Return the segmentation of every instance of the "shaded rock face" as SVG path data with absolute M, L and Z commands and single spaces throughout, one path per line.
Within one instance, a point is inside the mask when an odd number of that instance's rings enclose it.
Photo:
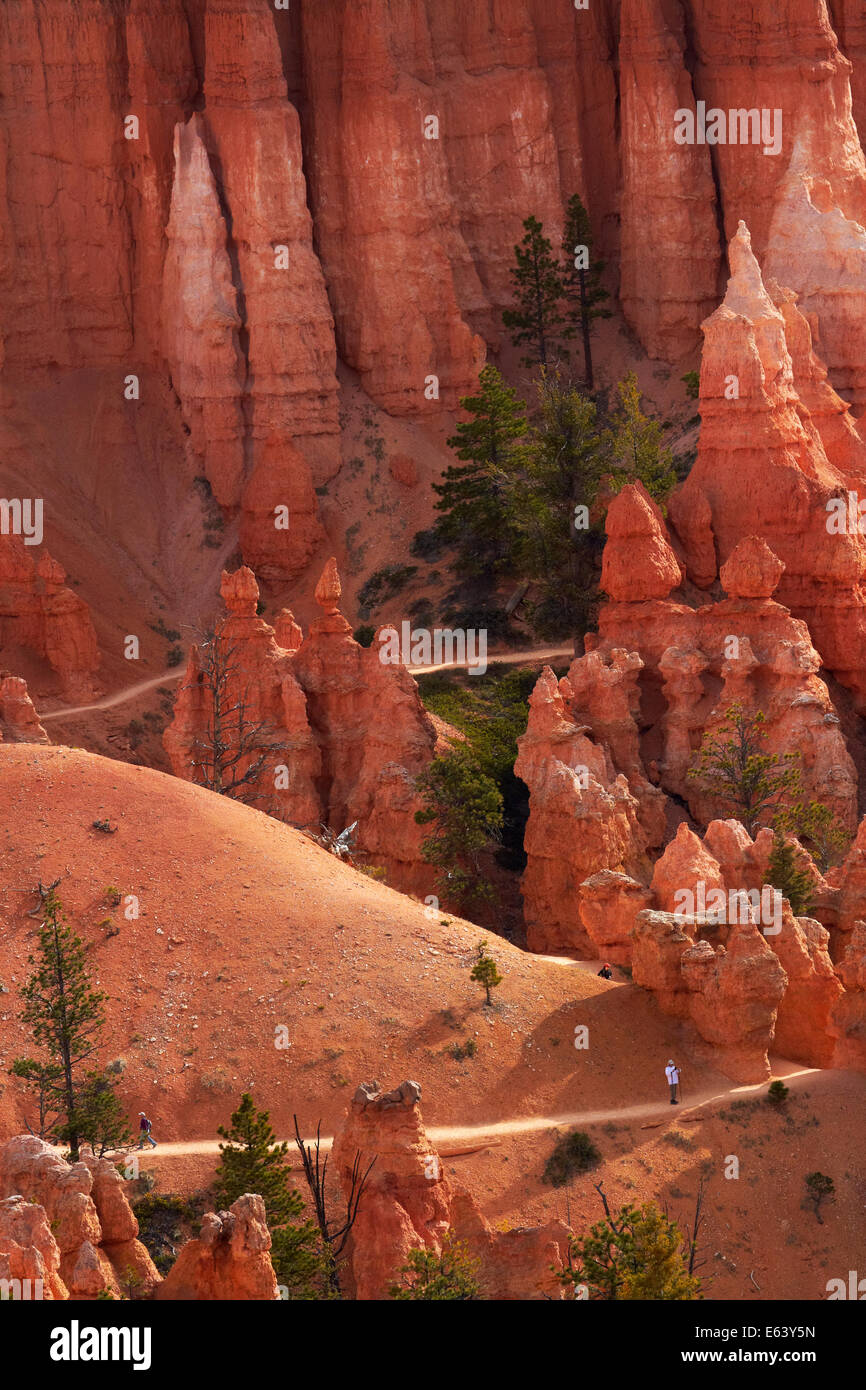
M 28 692 L 26 682 L 18 677 L 0 673 L 0 738 L 8 742 L 49 742 L 48 736 L 41 724 Z
M 826 878 L 832 894 L 831 905 L 832 911 L 829 922 L 843 943 L 847 945 L 847 934 L 853 931 L 860 920 L 866 920 L 866 818 L 860 824 L 857 834 L 843 862 L 829 871 Z
M 204 142 L 201 118 L 196 114 L 187 125 L 177 124 L 174 134 L 174 173 L 170 216 L 166 231 L 167 249 L 163 280 L 163 347 L 189 434 L 188 447 L 198 471 L 208 479 L 218 503 L 228 508 L 239 503 L 244 474 L 243 407 L 244 370 L 239 343 L 240 318 L 217 187 Z
M 549 1266 L 562 1266 L 568 1248 L 568 1228 L 557 1220 L 542 1227 L 501 1233 L 491 1229 L 471 1196 L 449 1179 L 442 1160 L 426 1135 L 420 1108 L 421 1086 L 408 1080 L 394 1090 L 384 1093 L 377 1082 L 363 1083 L 356 1092 L 334 1144 L 333 1162 L 348 1199 L 356 1156 L 360 1153 L 362 1173 L 375 1157 L 348 1244 L 348 1263 L 356 1297 L 362 1300 L 386 1298 L 390 1287 L 398 1281 L 411 1249 L 440 1250 L 447 1234 L 465 1243 L 480 1263 L 479 1279 L 484 1297 L 500 1299 L 534 1299 L 559 1296 Z
M 266 1220 L 264 1202 L 259 1195 L 243 1194 L 228 1210 L 203 1216 L 200 1236 L 184 1245 L 169 1273 L 156 1292 L 156 1300 L 191 1301 L 273 1301 L 279 1298 L 279 1290 L 270 1257 L 271 1239 Z
M 787 977 L 785 992 L 779 1006 L 775 1027 L 773 1049 L 781 1056 L 814 1067 L 831 1066 L 834 1054 L 834 1040 L 830 1031 L 831 1016 L 845 990 L 835 973 L 828 949 L 830 934 L 819 922 L 808 917 L 794 918 L 786 902 L 780 932 L 765 938 L 778 957 Z
M 625 316 L 653 357 L 670 358 L 695 348 L 699 340 L 698 327 L 702 314 L 710 312 L 716 301 L 721 258 L 716 194 L 709 147 L 695 144 L 676 147 L 676 160 L 670 157 L 676 111 L 694 107 L 692 80 L 686 65 L 685 9 L 677 10 L 660 0 L 624 0 L 620 15 L 620 76 L 622 136 L 622 269 L 620 295 Z M 648 221 L 653 229 L 654 253 L 650 259 L 641 254 Z
M 616 741 L 626 766 L 637 734 L 629 711 L 629 688 L 635 674 L 634 665 L 617 659 L 626 655 L 618 652 L 608 667 L 599 667 L 598 675 L 610 674 L 619 680 L 619 710 L 612 705 L 607 712 L 613 723 L 605 728 L 610 737 L 605 741 L 577 711 L 578 697 L 569 677 L 558 682 L 552 670 L 546 666 L 530 697 L 527 731 L 519 740 L 515 773 L 527 784 L 530 794 L 530 813 L 524 840 L 527 862 L 521 883 L 529 949 L 548 953 L 569 952 L 591 956 L 594 948 L 579 912 L 583 881 L 606 870 L 632 877 L 642 866 L 649 837 L 640 820 L 642 804 L 611 752 L 610 739 Z M 654 789 L 637 775 L 638 791 L 652 794 Z
M 857 921 L 853 926 L 837 971 L 845 990 L 834 1005 L 828 1030 L 834 1038 L 833 1065 L 844 1068 L 853 1068 L 866 1071 L 866 922 Z
M 53 1234 L 54 1248 L 43 1240 L 39 1223 L 33 1228 L 33 1244 L 51 1277 L 55 1297 L 94 1298 L 105 1288 L 119 1298 L 125 1281 L 133 1275 L 141 1292 L 146 1296 L 161 1280 L 145 1247 L 138 1240 L 138 1225 L 123 1190 L 123 1180 L 112 1163 L 85 1155 L 82 1161 L 69 1165 L 59 1158 L 51 1146 L 31 1134 L 10 1139 L 0 1147 L 0 1198 L 23 1198 L 36 1204 L 32 1210 L 42 1212 Z
M 35 560 L 30 549 L 17 535 L 0 535 L 0 654 L 7 648 L 23 647 L 46 659 L 56 674 L 62 693 L 69 699 L 86 699 L 95 693 L 95 678 L 100 662 L 96 636 L 87 604 L 66 585 L 64 569 L 43 549 Z M 20 697 L 11 686 L 6 695 L 12 707 Z M 23 727 L 32 725 L 23 707 L 19 712 Z
M 697 922 L 668 913 L 642 910 L 635 920 L 632 968 L 634 982 L 653 991 L 662 1011 L 693 1024 L 709 1061 L 736 1081 L 761 1081 L 770 1075 L 767 1053 L 773 1039 L 777 1013 L 787 983 L 784 969 L 757 927 L 748 923 L 732 925 L 727 944 L 714 948 L 707 940 L 694 941 Z
M 415 823 L 414 814 L 423 804 L 413 781 L 432 759 L 437 734 L 420 701 L 416 683 L 403 666 L 381 662 L 379 643 L 364 649 L 352 639 L 350 626 L 339 612 L 340 582 L 333 558 L 325 568 L 315 594 L 323 613 L 305 638 L 289 613 L 281 614 L 276 630 L 257 616 L 258 586 L 249 568 L 223 575 L 222 592 L 228 613 L 216 626 L 216 648 L 194 650 L 164 740 L 175 774 L 213 786 L 214 704 L 208 669 L 215 650 L 226 673 L 229 706 L 242 708 L 243 735 L 238 742 L 236 714 L 223 723 L 231 747 L 222 784 L 230 793 L 296 826 L 317 833 L 323 824 L 338 834 L 357 820 L 356 849 L 387 868 L 392 885 L 408 892 L 428 887 L 430 878 L 420 847 L 428 831 Z M 230 788 L 251 769 L 252 780 Z

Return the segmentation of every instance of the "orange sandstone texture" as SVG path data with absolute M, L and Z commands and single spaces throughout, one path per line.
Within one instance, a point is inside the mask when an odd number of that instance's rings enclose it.
M 270 1256 L 271 1239 L 262 1198 L 254 1194 L 244 1194 L 236 1200 L 228 1211 L 206 1214 L 202 1219 L 200 1236 L 184 1245 L 165 1280 L 157 1287 L 156 1300 L 195 1301 L 274 1301 L 280 1296 Z
M 866 552 L 864 537 L 847 525 L 847 493 L 862 488 L 866 477 L 866 445 L 843 402 L 830 387 L 800 302 L 774 279 L 767 290 L 743 222 L 729 245 L 731 276 L 723 304 L 705 321 L 700 393 L 701 429 L 697 459 L 688 477 L 671 501 L 670 521 L 684 548 L 689 579 L 707 589 L 745 537 L 758 536 L 784 566 L 776 591 L 777 600 L 808 625 L 811 638 L 825 665 L 862 700 L 866 682 L 866 625 L 862 579 Z M 841 526 L 832 521 L 836 499 L 843 499 Z
M 54 1297 L 95 1298 L 104 1287 L 120 1298 L 123 1279 L 130 1268 L 139 1279 L 142 1292 L 149 1293 L 161 1279 L 145 1247 L 138 1240 L 138 1225 L 123 1191 L 123 1180 L 111 1161 L 87 1155 L 71 1166 L 64 1162 L 50 1145 L 32 1135 L 19 1135 L 0 1146 L 0 1194 L 4 1197 L 20 1196 L 33 1201 L 49 1220 L 59 1254 L 59 1276 L 68 1293 L 55 1292 Z M 58 1275 L 53 1249 L 43 1246 L 42 1257 L 54 1281 Z
M 415 1081 L 405 1081 L 397 1089 L 384 1093 L 377 1082 L 362 1083 L 355 1094 L 334 1144 L 333 1159 L 346 1199 L 351 1194 L 353 1169 L 358 1158 L 362 1175 L 375 1157 L 348 1244 L 348 1263 L 355 1297 L 362 1300 L 386 1298 L 391 1285 L 399 1284 L 411 1249 L 440 1250 L 448 1236 L 466 1244 L 471 1255 L 479 1260 L 479 1280 L 484 1298 L 503 1300 L 556 1298 L 560 1296 L 550 1267 L 562 1267 L 567 1254 L 568 1228 L 560 1221 L 551 1221 L 542 1227 L 514 1229 L 505 1233 L 491 1229 L 470 1194 L 450 1180 L 442 1159 L 427 1137 L 420 1109 L 421 1086 Z
M 14 742 L 48 742 L 48 735 L 39 722 L 38 716 L 28 693 L 26 682 L 18 677 L 0 674 L 0 738 Z
M 436 736 L 413 679 L 403 666 L 381 662 L 379 643 L 362 649 L 339 610 L 341 588 L 335 561 L 330 559 L 315 591 L 323 615 L 314 621 L 305 639 L 290 615 L 282 614 L 275 630 L 256 614 L 258 587 L 249 568 L 223 575 L 222 592 L 228 612 L 217 624 L 217 648 L 226 669 L 230 704 L 243 707 L 251 747 L 235 747 L 231 777 L 236 781 L 252 768 L 253 781 L 238 786 L 232 793 L 294 825 L 317 834 L 323 824 L 337 834 L 357 821 L 356 849 L 388 869 L 391 884 L 406 891 L 429 887 L 430 873 L 420 852 L 427 830 L 415 823 L 414 814 L 423 804 L 413 780 L 432 759 Z M 174 774 L 202 782 L 201 760 L 214 745 L 213 693 L 206 675 L 207 651 L 195 649 L 178 695 L 173 722 L 164 735 Z M 226 721 L 227 738 L 232 739 L 232 720 Z
M 66 585 L 64 569 L 43 549 L 35 560 L 29 547 L 16 535 L 0 536 L 0 654 L 4 647 L 23 647 L 46 659 L 57 676 L 64 696 L 69 699 L 85 699 L 94 693 L 94 678 L 100 662 L 96 636 L 87 604 Z M 11 686 L 6 693 L 9 699 L 16 699 Z M 30 720 L 21 711 L 26 725 Z

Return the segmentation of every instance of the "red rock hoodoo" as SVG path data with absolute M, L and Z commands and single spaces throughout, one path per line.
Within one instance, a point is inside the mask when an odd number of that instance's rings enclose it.
M 426 1136 L 420 1108 L 421 1087 L 409 1080 L 393 1091 L 383 1092 L 376 1081 L 362 1084 L 354 1096 L 343 1127 L 334 1143 L 333 1160 L 348 1198 L 357 1154 L 361 1154 L 361 1172 L 375 1159 L 349 1241 L 349 1260 L 355 1296 L 363 1300 L 387 1297 L 389 1287 L 398 1283 L 410 1249 L 440 1250 L 447 1235 L 463 1243 L 479 1262 L 479 1281 L 488 1299 L 540 1299 L 559 1296 L 550 1267 L 562 1267 L 568 1244 L 568 1228 L 558 1220 L 538 1228 L 521 1228 L 504 1233 L 490 1229 L 470 1195 L 451 1181 L 443 1161 Z
M 340 583 L 334 559 L 329 560 L 315 593 L 322 612 L 304 639 L 290 614 L 281 614 L 276 631 L 256 615 L 258 588 L 249 568 L 223 575 L 222 592 L 228 612 L 218 623 L 213 638 L 193 651 L 165 740 L 174 773 L 213 787 L 218 775 L 224 789 L 294 825 L 318 833 L 323 824 L 337 834 L 357 821 L 356 850 L 388 869 L 391 884 L 408 892 L 430 884 L 420 847 L 426 832 L 414 822 L 414 812 L 423 805 L 413 779 L 432 759 L 436 735 L 413 680 L 403 666 L 380 661 L 382 646 L 360 647 L 339 611 Z M 214 662 L 225 673 L 230 707 L 243 709 L 244 736 L 237 742 L 235 716 L 224 720 L 224 738 L 235 743 L 225 758 L 214 757 Z M 278 637 L 291 643 L 289 650 L 278 645 Z

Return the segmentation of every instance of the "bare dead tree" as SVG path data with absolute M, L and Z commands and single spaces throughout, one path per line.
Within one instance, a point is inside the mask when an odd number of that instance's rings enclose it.
M 619 1234 L 622 1228 L 616 1224 L 610 1209 L 607 1197 L 603 1189 L 603 1181 L 593 1184 L 601 1199 L 606 1217 L 610 1226 L 614 1233 Z
M 261 800 L 268 794 L 257 787 L 258 780 L 272 753 L 282 751 L 283 745 L 267 722 L 254 720 L 250 714 L 250 685 L 237 646 L 214 627 L 201 636 L 197 644 L 195 677 L 183 689 L 194 690 L 203 688 L 207 695 L 205 728 L 195 737 L 192 749 L 193 780 L 217 793 L 246 801 Z
M 702 1267 L 706 1262 L 704 1258 L 698 1259 L 698 1247 L 702 1229 L 705 1223 L 704 1202 L 707 1180 L 706 1175 L 702 1174 L 699 1183 L 694 1210 L 690 1225 L 686 1227 L 689 1257 L 688 1264 L 688 1275 L 694 1274 L 695 1270 Z
M 26 913 L 27 917 L 35 918 L 43 915 L 43 905 L 46 899 L 61 882 L 61 878 L 57 877 L 50 885 L 46 886 L 39 880 L 36 890 L 38 897 L 37 905 L 31 910 Z
M 340 1295 L 339 1262 L 358 1214 L 370 1173 L 377 1160 L 375 1155 L 362 1173 L 362 1155 L 359 1149 L 354 1157 L 344 1219 L 336 1223 L 327 1214 L 326 1182 L 329 1154 L 322 1159 L 320 1135 L 321 1121 L 317 1124 L 315 1147 L 307 1145 L 301 1137 L 297 1116 L 293 1115 L 296 1145 L 301 1155 L 305 1177 L 313 1202 L 315 1217 L 323 1243 L 327 1259 L 327 1275 L 333 1294 Z

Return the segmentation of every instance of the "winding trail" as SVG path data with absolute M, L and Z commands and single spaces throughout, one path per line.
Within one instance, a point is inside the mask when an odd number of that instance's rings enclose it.
M 181 670 L 173 669 L 162 674 L 137 683 L 94 703 L 61 709 L 39 714 L 40 724 L 52 720 L 64 719 L 91 712 L 107 710 L 127 702 L 160 685 L 179 680 L 185 673 L 185 668 Z
M 657 1120 L 660 1126 L 666 1117 L 682 1121 L 704 1107 L 732 1096 L 743 1097 L 766 1090 L 767 1082 L 732 1086 L 726 1090 L 701 1092 L 697 1099 L 679 1109 L 675 1116 L 670 1116 L 669 1102 L 653 1102 L 623 1107 L 540 1116 L 530 1116 L 466 1126 L 426 1126 L 427 1137 L 436 1145 L 454 1143 L 483 1147 L 483 1141 L 513 1135 L 537 1132 L 557 1127 L 631 1120 Z M 170 1155 L 203 1155 L 219 1153 L 219 1142 L 210 1140 L 158 1142 L 156 1150 L 146 1149 L 148 1158 L 164 1153 Z M 813 1077 L 821 1071 L 816 1068 L 804 1068 L 783 1075 L 787 1085 L 806 1077 Z M 333 1142 L 333 1136 L 321 1139 L 321 1149 L 329 1150 Z
M 570 661 L 575 658 L 574 644 L 567 647 L 553 648 L 542 648 L 497 654 L 488 654 L 487 667 L 504 664 L 518 664 L 522 661 L 546 660 L 566 655 Z M 470 663 L 466 661 L 424 666 L 406 666 L 411 675 L 428 674 L 446 670 L 468 669 Z
M 93 703 L 59 709 L 39 714 L 40 723 L 70 718 L 89 713 L 107 710 L 128 702 L 159 685 L 177 681 L 185 675 L 185 668 L 179 670 L 175 668 L 162 674 L 134 684 Z M 562 656 L 574 657 L 573 646 L 561 648 L 543 648 L 534 650 L 508 653 L 490 656 L 487 665 L 514 664 L 529 660 L 544 660 Z M 467 669 L 471 663 L 467 661 L 426 666 L 410 666 L 406 668 L 412 675 L 428 674 L 446 670 Z

